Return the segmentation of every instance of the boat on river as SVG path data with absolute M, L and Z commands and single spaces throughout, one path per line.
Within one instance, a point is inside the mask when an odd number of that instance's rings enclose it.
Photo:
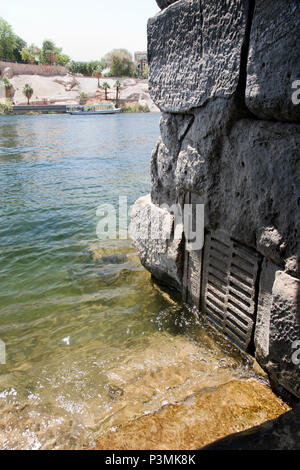
M 67 106 L 67 112 L 68 114 L 77 115 L 98 115 L 117 114 L 121 112 L 121 108 L 116 108 L 112 102 L 108 104 L 85 105 L 77 105 Z

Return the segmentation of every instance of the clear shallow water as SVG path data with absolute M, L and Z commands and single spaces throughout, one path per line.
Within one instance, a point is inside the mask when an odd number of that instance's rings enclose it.
M 127 196 L 129 204 L 149 191 L 150 155 L 159 134 L 159 114 L 137 114 L 105 117 L 34 116 L 0 117 L 0 337 L 7 346 L 7 365 L 0 365 L 0 448 L 81 448 L 93 445 L 93 440 L 104 431 L 134 417 L 159 409 L 162 405 L 182 399 L 194 392 L 225 383 L 235 377 L 254 376 L 251 363 L 220 338 L 213 338 L 199 322 L 194 314 L 157 287 L 142 267 L 129 241 L 99 241 L 96 236 L 96 208 L 103 203 L 117 203 L 119 196 Z M 111 262 L 106 257 L 120 255 Z

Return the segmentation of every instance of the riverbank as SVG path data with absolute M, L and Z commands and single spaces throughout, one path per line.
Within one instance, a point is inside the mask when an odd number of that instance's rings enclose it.
M 12 85 L 12 94 L 11 98 L 15 106 L 20 106 L 27 105 L 27 100 L 23 93 L 23 89 L 26 83 L 30 85 L 34 92 L 29 104 L 34 105 L 75 105 L 80 103 L 83 99 L 89 103 L 96 102 L 100 99 L 105 99 L 105 92 L 102 88 L 103 83 L 107 82 L 110 88 L 106 91 L 108 100 L 115 100 L 116 96 L 116 91 L 115 84 L 118 80 L 121 84 L 119 92 L 119 97 L 123 102 L 136 103 L 142 108 L 148 107 L 150 112 L 159 112 L 159 110 L 154 104 L 149 94 L 148 81 L 139 79 L 114 77 L 110 78 L 104 78 L 99 81 L 100 87 L 98 87 L 98 79 L 91 77 L 74 76 L 70 74 L 53 76 L 31 75 L 15 75 L 11 76 L 10 72 L 5 72 L 9 75 L 6 75 Z
M 6 104 L 0 105 L 0 115 L 30 115 L 53 114 L 67 114 L 67 105 L 33 105 L 35 106 L 28 105 L 16 106 L 12 106 L 10 102 Z M 118 105 L 121 109 L 121 113 L 146 113 L 150 112 L 149 108 L 147 104 L 143 105 L 135 101 L 131 102 L 127 102 L 123 100 L 118 103 Z M 92 100 L 87 104 L 93 104 Z M 97 103 L 96 99 L 94 104 L 98 104 Z M 104 103 L 111 103 L 108 101 Z

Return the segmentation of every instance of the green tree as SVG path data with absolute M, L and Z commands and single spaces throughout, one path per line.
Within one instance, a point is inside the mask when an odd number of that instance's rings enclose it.
M 58 54 L 56 62 L 57 65 L 67 66 L 67 65 L 70 61 L 70 57 L 66 54 L 61 53 L 59 54 Z
M 110 84 L 109 86 L 108 82 L 103 82 L 102 87 L 105 91 L 105 100 L 108 100 L 108 89 L 110 89 Z
M 25 62 L 30 63 L 34 61 L 34 59 L 30 53 L 29 48 L 25 47 L 21 50 L 21 60 Z
M 0 58 L 6 60 L 14 60 L 14 52 L 17 46 L 17 42 L 16 37 L 10 25 L 1 17 L 0 18 Z
M 144 70 L 143 74 L 143 78 L 147 79 L 148 77 L 149 71 L 148 64 L 146 64 Z
M 16 46 L 13 53 L 14 53 L 14 59 L 19 62 L 20 60 L 21 62 L 22 58 L 21 53 L 22 49 L 27 47 L 27 43 L 21 38 L 19 36 L 15 36 L 16 42 Z
M 116 89 L 116 100 L 117 106 L 118 106 L 120 94 L 121 82 L 118 80 L 117 80 L 114 85 L 114 86 Z
M 25 84 L 24 88 L 23 89 L 23 93 L 26 97 L 28 101 L 28 105 L 30 104 L 30 100 L 33 94 L 33 90 L 29 84 Z
M 69 65 L 68 63 L 68 68 L 71 73 L 76 74 L 81 74 L 85 76 L 92 76 L 95 70 L 99 68 L 104 69 L 106 64 L 101 61 L 80 62 L 71 61 Z
M 37 62 L 41 53 L 41 51 L 36 45 L 32 44 L 28 47 L 23 48 L 21 52 L 22 60 L 26 62 L 32 63 Z
M 62 50 L 56 46 L 54 42 L 50 40 L 45 40 L 43 43 L 41 52 L 40 57 L 40 59 L 41 63 L 45 64 L 49 63 L 48 64 L 52 65 L 56 63 L 58 57 Z
M 100 84 L 100 78 L 102 78 L 102 73 L 103 69 L 102 66 L 99 65 L 93 72 L 93 76 L 97 78 L 98 80 L 98 87 L 99 89 L 101 85 Z
M 125 49 L 114 49 L 104 57 L 103 61 L 104 61 L 106 66 L 110 68 L 110 76 L 120 76 L 118 77 L 127 76 L 132 76 L 134 69 L 134 64 L 131 53 Z

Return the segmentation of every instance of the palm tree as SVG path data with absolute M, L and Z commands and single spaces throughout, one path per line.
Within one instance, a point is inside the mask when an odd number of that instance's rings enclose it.
M 100 84 L 100 78 L 102 78 L 102 68 L 100 67 L 96 67 L 98 68 L 94 70 L 93 75 L 95 77 L 98 79 L 98 87 L 99 89 L 101 85 Z
M 30 86 L 29 84 L 25 84 L 24 88 L 23 89 L 23 94 L 27 97 L 28 101 L 28 105 L 30 104 L 30 100 L 33 94 L 33 90 Z
M 105 100 L 108 100 L 108 89 L 110 89 L 110 85 L 106 82 L 105 81 L 102 85 L 102 87 L 105 91 Z
M 9 81 L 5 75 L 2 80 L 3 86 L 4 84 L 6 94 L 6 98 L 9 98 L 11 96 L 12 92 L 13 86 Z
M 121 85 L 121 82 L 118 80 L 117 80 L 114 85 L 114 86 L 116 89 L 116 103 L 118 107 L 118 105 L 119 97 Z

